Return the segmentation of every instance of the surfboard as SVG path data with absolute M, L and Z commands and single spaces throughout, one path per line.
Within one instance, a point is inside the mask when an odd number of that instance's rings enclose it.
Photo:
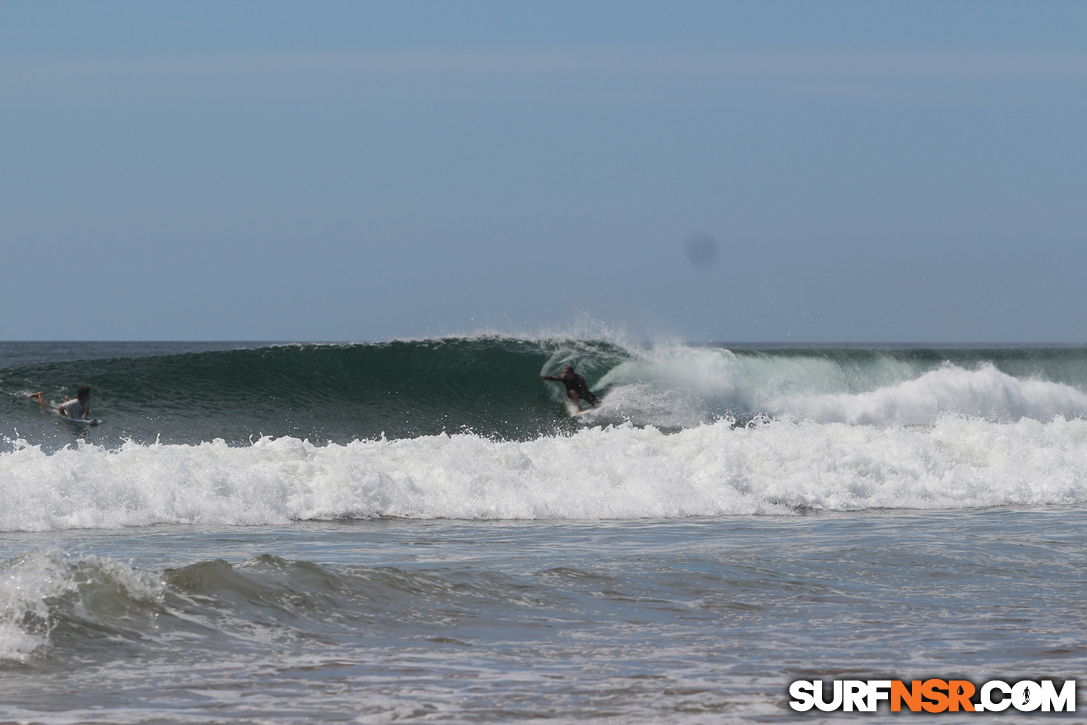
M 71 418 L 63 415 L 59 415 L 60 418 L 65 421 L 72 424 L 92 427 L 100 425 L 100 420 L 92 418 Z

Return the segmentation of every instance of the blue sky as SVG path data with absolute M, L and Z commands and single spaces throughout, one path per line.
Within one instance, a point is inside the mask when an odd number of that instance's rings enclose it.
M 621 330 L 636 338 L 763 342 L 1087 342 L 1087 43 L 1087 4 L 973 2 L 539 2 L 0 3 L 0 250 L 8 273 L 1 291 L 0 339 L 231 340 L 359 341 L 492 331 L 520 334 Z M 715 245 L 716 255 L 687 255 L 691 242 Z

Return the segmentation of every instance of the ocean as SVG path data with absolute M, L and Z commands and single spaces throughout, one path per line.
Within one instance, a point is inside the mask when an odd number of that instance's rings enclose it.
M 965 679 L 971 682 L 1078 679 L 1087 664 L 1087 608 L 1081 603 L 1087 571 L 1087 347 L 786 346 L 647 344 L 611 339 L 478 336 L 360 344 L 0 343 L 0 723 L 558 722 L 761 723 L 911 720 L 909 712 L 798 712 L 790 707 L 792 681 Z M 571 417 L 560 384 L 539 379 L 573 364 L 605 402 L 585 415 Z M 81 385 L 90 385 L 93 427 L 61 419 L 26 396 L 41 390 L 52 409 Z M 940 722 L 1075 721 L 1075 713 L 942 713 Z

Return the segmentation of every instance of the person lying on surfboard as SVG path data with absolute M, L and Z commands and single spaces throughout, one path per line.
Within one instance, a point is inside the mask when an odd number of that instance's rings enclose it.
M 584 377 L 575 373 L 573 366 L 567 365 L 563 370 L 562 374 L 557 376 L 549 376 L 541 375 L 540 377 L 545 380 L 562 382 L 566 388 L 567 397 L 573 402 L 579 412 L 583 410 L 580 400 L 584 400 L 594 408 L 601 403 L 601 399 L 590 391 Z
M 89 386 L 81 386 L 78 391 L 76 399 L 72 399 L 68 396 L 65 396 L 65 401 L 57 407 L 58 412 L 63 416 L 76 419 L 83 418 L 87 418 L 89 414 L 89 400 L 91 393 Z M 43 392 L 37 392 L 27 397 L 36 398 L 43 409 L 47 409 L 44 400 Z

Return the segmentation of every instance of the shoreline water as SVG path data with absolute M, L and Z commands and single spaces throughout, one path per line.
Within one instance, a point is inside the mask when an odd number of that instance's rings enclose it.
M 939 512 L 833 512 L 794 517 L 734 517 L 678 521 L 494 522 L 384 520 L 298 523 L 277 527 L 163 527 L 0 536 L 7 571 L 52 571 L 65 591 L 48 603 L 53 629 L 25 660 L 4 662 L 2 717 L 37 722 L 188 722 L 270 718 L 278 722 L 354 720 L 370 723 L 411 716 L 462 722 L 532 719 L 543 714 L 558 721 L 795 722 L 799 716 L 787 708 L 786 686 L 792 679 L 963 676 L 975 681 L 1032 677 L 1075 678 L 1087 655 L 1077 636 L 1085 621 L 1078 603 L 1084 575 L 1075 565 L 1086 546 L 1081 506 Z

